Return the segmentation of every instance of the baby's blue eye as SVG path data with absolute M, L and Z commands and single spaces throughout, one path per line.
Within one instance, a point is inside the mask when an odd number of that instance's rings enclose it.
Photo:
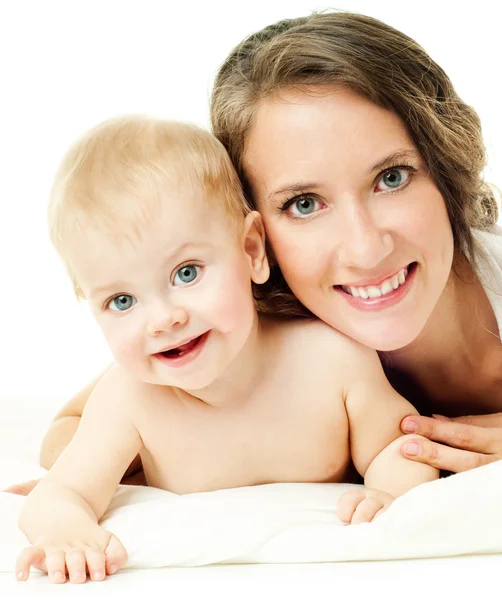
M 137 301 L 133 296 L 129 295 L 119 295 L 114 298 L 109 302 L 108 307 L 113 311 L 125 311 L 132 307 Z
M 191 283 L 197 278 L 200 272 L 200 267 L 196 265 L 185 265 L 176 272 L 174 278 L 174 285 L 183 285 Z

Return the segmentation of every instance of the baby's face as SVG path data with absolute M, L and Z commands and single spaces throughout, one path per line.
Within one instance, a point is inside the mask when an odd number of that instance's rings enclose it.
M 73 263 L 79 283 L 118 363 L 139 380 L 155 384 L 172 385 L 187 390 L 201 390 L 220 376 L 244 347 L 256 318 L 251 286 L 252 263 L 244 249 L 244 223 L 233 230 L 213 199 L 206 201 L 202 191 L 184 191 L 176 198 L 167 198 L 155 219 L 140 228 L 139 235 L 115 239 L 96 229 L 87 230 L 85 242 L 74 255 Z

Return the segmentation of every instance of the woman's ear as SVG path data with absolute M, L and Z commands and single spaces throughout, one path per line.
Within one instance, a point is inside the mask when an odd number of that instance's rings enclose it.
M 267 257 L 265 243 L 265 232 L 261 216 L 259 212 L 253 211 L 246 216 L 244 225 L 243 236 L 243 247 L 249 261 L 251 278 L 255 284 L 263 284 L 268 280 L 270 273 L 269 263 Z

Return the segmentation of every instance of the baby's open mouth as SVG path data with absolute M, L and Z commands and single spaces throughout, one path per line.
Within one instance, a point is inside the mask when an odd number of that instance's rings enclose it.
M 158 353 L 167 358 L 178 358 L 190 352 L 196 348 L 202 340 L 206 337 L 207 333 L 205 333 L 175 348 L 165 351 Z

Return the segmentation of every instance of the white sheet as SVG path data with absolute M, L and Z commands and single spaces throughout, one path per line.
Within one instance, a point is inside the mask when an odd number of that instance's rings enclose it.
M 16 583 L 12 572 L 0 573 L 0 597 L 43 597 L 45 593 L 86 594 L 90 588 L 93 596 L 116 597 L 127 592 L 163 588 L 190 598 L 216 585 L 219 597 L 271 597 L 285 592 L 294 596 L 324 590 L 350 591 L 353 597 L 361 597 L 384 585 L 389 587 L 387 597 L 397 597 L 396 582 L 406 598 L 426 597 L 431 588 L 451 595 L 455 589 L 458 599 L 498 584 L 502 555 L 408 561 L 367 562 L 289 565 L 245 565 L 192 568 L 143 568 L 165 564 L 202 564 L 215 561 L 311 560 L 342 559 L 391 557 L 404 549 L 409 556 L 455 554 L 465 552 L 502 552 L 502 522 L 497 510 L 501 502 L 502 462 L 458 476 L 422 486 L 396 502 L 390 510 L 372 525 L 342 527 L 332 513 L 338 486 L 293 484 L 223 491 L 208 495 L 198 494 L 180 497 L 154 489 L 121 488 L 108 514 L 108 526 L 123 540 L 130 554 L 130 566 L 142 568 L 126 570 L 104 582 L 82 586 L 51 586 L 45 577 L 35 573 L 27 584 Z M 0 408 L 4 417 L 0 427 L 0 486 L 42 473 L 36 465 L 36 450 L 53 409 L 25 401 L 0 400 Z M 0 498 L 1 539 L 0 566 L 10 572 L 17 547 L 25 543 L 15 527 L 14 516 L 23 499 L 3 494 Z

